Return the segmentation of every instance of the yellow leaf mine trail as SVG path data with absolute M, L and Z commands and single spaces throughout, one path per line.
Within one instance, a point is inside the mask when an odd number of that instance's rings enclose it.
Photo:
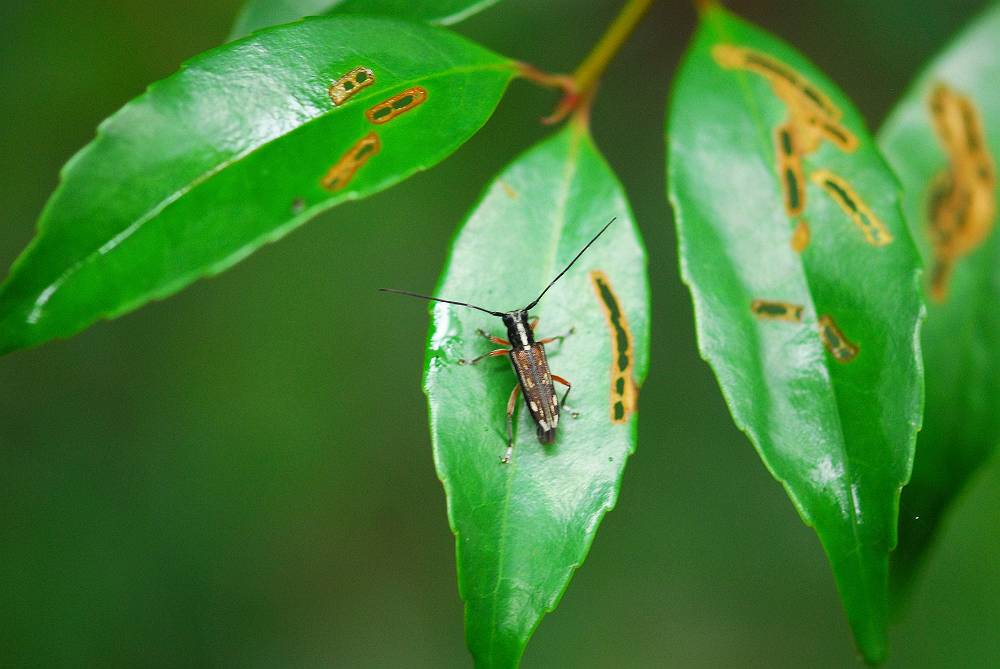
M 842 112 L 821 90 L 788 65 L 768 55 L 743 47 L 727 44 L 718 44 L 711 51 L 717 63 L 724 68 L 750 71 L 767 79 L 774 93 L 786 106 L 789 118 L 775 129 L 776 167 L 783 192 L 786 213 L 793 219 L 803 213 L 806 203 L 806 191 L 801 161 L 802 157 L 816 151 L 823 140 L 827 140 L 843 152 L 854 152 L 859 144 L 856 136 L 840 123 Z
M 813 181 L 822 187 L 849 217 L 863 234 L 867 243 L 877 247 L 884 246 L 892 242 L 894 238 L 885 225 L 844 179 L 831 171 L 822 168 L 812 174 Z
M 362 167 L 375 155 L 381 150 L 381 143 L 376 133 L 370 132 L 349 149 L 328 172 L 321 181 L 321 185 L 327 190 L 334 192 L 340 191 L 348 185 L 358 170 Z
M 979 112 L 970 99 L 944 84 L 937 84 L 932 91 L 929 102 L 932 119 L 939 140 L 948 155 L 950 165 L 932 180 L 929 202 L 928 233 L 934 250 L 935 262 L 931 274 L 930 294 L 933 299 L 940 302 L 946 299 L 954 266 L 961 257 L 972 252 L 988 238 L 994 226 L 996 215 L 996 175 L 994 163 L 987 146 Z
M 604 313 L 611 334 L 612 348 L 611 389 L 611 419 L 613 423 L 621 424 L 626 423 L 630 414 L 635 411 L 638 395 L 638 391 L 633 374 L 634 359 L 633 346 L 633 337 L 618 299 L 605 273 L 599 270 L 593 270 L 589 275 L 593 288 Z

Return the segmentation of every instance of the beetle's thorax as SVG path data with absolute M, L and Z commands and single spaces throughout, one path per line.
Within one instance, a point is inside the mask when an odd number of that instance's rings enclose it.
M 508 339 L 515 348 L 529 348 L 534 342 L 533 334 L 528 319 L 528 315 L 527 311 L 515 311 L 506 313 L 502 317 L 503 321 L 507 329 Z

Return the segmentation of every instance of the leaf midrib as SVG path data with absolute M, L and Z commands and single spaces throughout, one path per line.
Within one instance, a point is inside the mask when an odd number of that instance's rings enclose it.
M 843 458 L 847 480 L 853 480 L 853 461 L 847 448 L 840 410 L 840 404 L 833 375 L 829 373 L 830 363 L 824 356 L 824 365 L 827 369 L 829 381 L 828 386 L 837 410 L 836 423 L 839 434 L 838 445 Z M 850 518 L 851 536 L 859 550 L 851 551 L 863 576 L 868 573 L 861 556 L 861 548 L 865 546 L 859 534 L 859 521 L 855 510 L 853 486 L 848 485 L 840 477 L 841 490 L 847 494 L 848 504 L 848 511 Z M 755 96 L 749 83 L 749 75 L 741 70 L 737 70 L 732 73 L 739 78 L 741 91 L 748 104 L 748 114 L 753 122 L 758 128 L 758 139 L 768 137 L 768 128 L 757 107 Z M 721 13 L 713 10 L 710 15 L 714 20 L 708 23 L 713 28 L 720 39 L 734 41 L 721 22 Z M 809 276 L 800 255 L 797 260 L 803 278 L 809 291 L 809 300 L 814 312 L 818 313 L 813 297 Z M 862 577 L 861 584 L 865 594 L 865 601 L 872 601 L 866 578 Z M 766 139 L 762 147 L 765 163 L 769 162 Z M 872 630 L 877 634 L 879 630 Z
M 577 170 L 577 158 L 583 134 L 581 130 L 570 133 L 570 141 L 563 170 L 563 183 L 554 218 L 558 222 L 555 233 L 549 243 L 550 247 L 548 265 L 548 270 L 543 274 L 543 278 L 550 275 L 555 264 L 560 240 L 565 226 L 571 186 Z M 515 464 L 508 473 L 503 505 L 499 537 L 497 575 L 493 590 L 490 596 L 491 615 L 488 647 L 488 656 L 493 658 L 496 640 L 498 606 L 498 597 L 501 583 L 504 579 L 503 573 L 510 515 L 509 510 L 513 489 L 513 482 L 516 471 L 516 459 Z

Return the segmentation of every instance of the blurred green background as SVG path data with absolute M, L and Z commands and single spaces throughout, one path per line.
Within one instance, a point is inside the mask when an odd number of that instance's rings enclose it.
M 536 122 L 555 102 L 551 94 L 518 82 L 487 127 L 446 163 L 368 201 L 341 206 L 213 280 L 74 338 L 0 360 L 0 667 L 469 667 L 443 495 L 433 469 L 420 377 L 427 320 L 423 306 L 376 295 L 377 285 L 432 289 L 454 230 L 492 173 L 549 131 Z M 654 293 L 654 363 L 641 399 L 639 449 L 626 470 L 619 506 L 605 520 L 591 553 L 556 612 L 545 619 L 525 654 L 524 667 L 850 667 L 859 665 L 820 545 L 759 461 L 747 439 L 733 427 L 713 377 L 696 353 L 689 296 L 677 277 L 674 230 L 665 200 L 662 127 L 667 86 L 696 20 L 688 2 L 659 2 L 609 71 L 594 110 L 594 136 L 625 183 L 648 243 Z M 0 3 L 0 263 L 5 269 L 29 240 L 63 162 L 92 138 L 97 123 L 185 59 L 224 40 L 239 1 L 42 0 Z M 875 128 L 921 65 L 984 4 L 979 0 L 733 1 L 730 7 L 798 46 L 852 95 Z M 994 461 L 961 498 L 917 588 L 910 615 L 893 629 L 890 667 L 983 667 L 1000 665 L 1000 462 Z M 619 0 L 596 2 L 508 0 L 457 28 L 500 51 L 557 72 L 573 68 L 620 6 Z

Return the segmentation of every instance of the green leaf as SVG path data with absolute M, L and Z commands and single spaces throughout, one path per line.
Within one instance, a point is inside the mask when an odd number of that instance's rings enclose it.
M 459 590 L 465 603 L 467 642 L 479 667 L 515 667 L 543 614 L 555 608 L 574 571 L 585 558 L 601 518 L 615 503 L 625 462 L 635 446 L 636 418 L 630 410 L 613 422 L 616 402 L 632 407 L 648 365 L 649 301 L 644 248 L 622 188 L 583 127 L 576 122 L 515 160 L 492 183 L 458 235 L 436 295 L 480 305 L 492 310 L 512 310 L 528 304 L 606 222 L 616 215 L 618 219 L 547 294 L 533 314 L 539 316 L 538 338 L 574 333 L 547 348 L 551 370 L 574 384 L 552 445 L 540 445 L 523 400 L 518 399 L 513 462 L 500 464 L 506 441 L 506 404 L 517 379 L 506 359 L 488 358 L 474 366 L 459 363 L 497 347 L 476 334 L 477 327 L 506 338 L 501 320 L 478 311 L 436 304 L 426 360 L 425 389 L 428 396 L 436 466 L 447 493 L 449 521 L 456 535 Z M 612 298 L 624 316 L 619 340 L 612 340 L 612 330 L 594 284 L 596 270 L 604 271 Z M 624 372 L 612 377 L 612 345 L 632 339 Z M 623 395 L 617 395 L 616 378 L 622 378 Z
M 879 661 L 886 652 L 888 554 L 894 544 L 899 490 L 909 475 L 921 408 L 921 369 L 917 336 L 922 309 L 918 286 L 919 259 L 899 211 L 898 186 L 849 100 L 814 66 L 788 45 L 718 8 L 707 10 L 675 84 L 668 123 L 670 196 L 676 213 L 683 278 L 692 292 L 701 354 L 713 368 L 737 426 L 747 433 L 768 469 L 784 486 L 804 521 L 815 529 L 828 556 L 857 644 L 868 660 Z M 785 145 L 778 128 L 790 123 L 792 156 L 779 167 L 778 152 Z M 803 190 L 786 189 L 789 168 Z M 824 317 L 830 317 L 842 335 L 830 329 Z M 852 204 L 834 201 L 847 192 Z M 795 175 L 794 156 L 798 156 L 802 172 Z M 857 222 L 846 213 L 854 204 Z
M 904 185 L 904 210 L 926 261 L 929 290 L 937 276 L 939 290 L 931 292 L 922 340 L 927 380 L 924 426 L 918 440 L 913 476 L 902 494 L 899 544 L 892 558 L 894 592 L 903 600 L 940 520 L 975 471 L 996 451 L 1000 438 L 1000 235 L 997 231 L 997 162 L 1000 157 L 1000 60 L 996 55 L 1000 31 L 1000 5 L 995 5 L 956 39 L 918 78 L 879 133 L 879 143 Z M 954 248 L 937 235 L 937 245 L 931 243 L 932 223 L 937 230 L 951 206 L 946 199 L 938 217 L 930 214 L 930 202 L 944 175 L 951 173 L 955 196 L 982 203 L 965 209 L 962 219 L 955 219 Z M 985 142 L 974 141 L 986 151 L 972 150 L 961 140 L 948 152 L 933 120 L 930 102 L 936 95 L 944 114 L 962 109 L 963 99 L 971 105 L 955 117 L 960 135 L 985 135 Z M 953 266 L 947 281 L 940 271 Z
M 292 22 L 303 17 L 347 13 L 380 15 L 421 21 L 442 25 L 454 24 L 494 4 L 499 0 L 248 0 L 237 17 L 231 35 L 231 39 L 239 38 L 266 27 Z
M 201 277 L 221 272 L 267 242 L 278 239 L 319 212 L 344 201 L 374 194 L 446 158 L 486 122 L 516 71 L 512 62 L 444 30 L 387 19 L 351 16 L 315 19 L 269 30 L 198 56 L 177 74 L 154 85 L 102 124 L 97 138 L 64 167 L 61 184 L 42 212 L 38 236 L 15 264 L 7 281 L 0 288 L 0 353 L 76 333 L 99 318 L 118 316 L 152 299 L 165 297 Z M 425 101 L 397 116 L 378 116 L 376 124 L 365 115 L 388 98 L 414 88 L 426 90 Z M 351 97 L 335 105 L 327 87 L 357 67 L 367 67 Z M 330 178 L 338 164 L 340 179 Z

